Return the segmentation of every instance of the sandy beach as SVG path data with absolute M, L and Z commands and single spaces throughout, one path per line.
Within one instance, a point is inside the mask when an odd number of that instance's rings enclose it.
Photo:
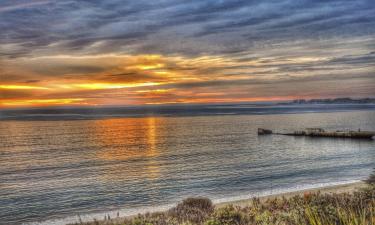
M 288 198 L 292 197 L 296 195 L 302 195 L 306 193 L 314 193 L 319 192 L 323 194 L 328 194 L 337 193 L 335 194 L 344 193 L 351 193 L 362 188 L 366 187 L 366 183 L 362 182 L 355 182 L 353 183 L 336 185 L 321 187 L 302 190 L 276 194 L 260 197 L 261 202 L 270 199 L 283 197 Z M 240 206 L 242 207 L 251 204 L 252 199 L 243 199 L 245 200 L 232 201 L 224 202 L 216 204 L 216 207 L 224 207 L 231 204 L 236 206 Z

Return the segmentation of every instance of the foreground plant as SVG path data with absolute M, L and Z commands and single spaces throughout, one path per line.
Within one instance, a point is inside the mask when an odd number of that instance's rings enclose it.
M 322 194 L 318 193 L 312 194 L 307 193 L 302 196 L 295 196 L 291 198 L 280 198 L 270 199 L 263 202 L 256 198 L 246 207 L 241 207 L 230 205 L 216 209 L 208 198 L 188 198 L 167 212 L 149 213 L 130 218 L 87 223 L 77 223 L 88 225 L 269 225 L 273 224 L 278 225 L 375 225 L 375 189 L 372 184 L 368 187 L 352 194 Z
M 371 187 L 374 188 L 375 186 L 375 168 L 373 172 L 365 182 Z

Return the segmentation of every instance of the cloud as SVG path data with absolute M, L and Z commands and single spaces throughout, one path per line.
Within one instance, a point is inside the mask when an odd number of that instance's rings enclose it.
M 0 90 L 0 101 L 2 100 L 6 100 L 10 101 L 14 99 L 23 98 L 28 98 L 33 97 L 33 93 L 32 91 L 18 90 Z
M 0 3 L 0 13 L 8 12 L 26 9 L 29 8 L 36 7 L 44 5 L 51 3 L 51 1 L 49 0 L 38 0 L 28 1 L 16 0 L 14 1 L 5 1 L 2 3 Z
M 218 101 L 230 98 L 241 99 L 282 96 L 287 97 L 311 95 L 343 96 L 345 92 L 349 95 L 375 96 L 373 86 L 375 53 L 375 4 L 369 0 L 350 1 L 346 0 L 319 1 L 313 0 L 279 0 L 261 1 L 245 0 L 223 1 L 178 1 L 166 0 L 150 1 L 142 0 L 125 2 L 120 0 L 102 1 L 96 0 L 36 1 L 16 0 L 0 2 L 0 82 L 6 85 L 47 86 L 49 91 L 29 90 L 25 91 L 12 90 L 2 95 L 10 99 L 27 97 L 21 93 L 40 99 L 60 99 L 79 98 L 106 102 L 143 103 L 151 102 Z M 158 93 L 157 89 L 167 89 Z
M 177 53 L 188 55 L 206 53 L 217 54 L 247 51 L 259 42 L 296 40 L 300 38 L 318 38 L 335 36 L 370 35 L 375 32 L 375 5 L 370 1 L 348 1 L 336 0 L 327 2 L 310 0 L 296 1 L 285 0 L 281 1 L 194 1 L 176 3 L 175 1 L 130 1 L 125 4 L 121 1 L 69 1 L 42 1 L 10 3 L 3 7 L 4 12 L 0 16 L 0 44 L 16 44 L 20 49 L 14 53 L 10 50 L 2 51 L 3 55 L 23 54 L 38 51 L 56 52 L 60 50 L 75 51 L 81 53 L 94 52 L 99 53 L 116 51 L 122 53 L 134 53 L 138 54 L 147 53 L 150 48 L 154 53 L 167 54 Z M 95 45 L 100 42 L 100 47 Z

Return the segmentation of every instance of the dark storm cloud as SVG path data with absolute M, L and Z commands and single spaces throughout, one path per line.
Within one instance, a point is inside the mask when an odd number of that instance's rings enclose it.
M 341 35 L 370 35 L 375 33 L 375 3 L 369 0 L 349 1 L 339 0 L 325 1 L 305 0 L 293 1 L 289 0 L 277 1 L 249 1 L 245 0 L 227 1 L 218 1 L 214 0 L 178 2 L 170 0 L 150 1 L 121 1 L 117 0 L 107 1 L 87 0 L 73 1 L 26 1 L 19 0 L 15 1 L 3 1 L 0 6 L 0 45 L 9 44 L 16 44 L 18 48 L 6 48 L 1 51 L 1 56 L 18 56 L 38 50 L 60 51 L 58 50 L 97 53 L 118 51 L 122 52 L 141 53 L 151 51 L 158 53 L 198 54 L 202 53 L 225 54 L 248 50 L 257 41 L 261 40 L 265 41 L 292 40 L 300 38 L 312 37 L 319 38 L 326 36 Z M 91 47 L 100 41 L 102 45 Z

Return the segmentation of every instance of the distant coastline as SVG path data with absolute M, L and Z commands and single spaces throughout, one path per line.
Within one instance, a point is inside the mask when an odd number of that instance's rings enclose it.
M 375 98 L 362 98 L 358 99 L 348 98 L 336 98 L 332 99 L 328 98 L 329 99 L 308 99 L 310 100 L 302 99 L 297 99 L 287 103 L 288 104 L 375 104 Z
M 375 99 L 366 98 L 364 99 L 338 98 L 340 99 L 316 99 L 306 100 L 302 99 L 285 102 L 276 102 L 217 104 L 183 105 L 138 106 L 108 107 L 64 108 L 46 108 L 12 109 L 0 110 L 0 121 L 5 120 L 47 120 L 51 121 L 56 120 L 85 120 L 115 118 L 119 118 L 154 117 L 173 117 L 196 116 L 240 115 L 259 115 L 276 114 L 320 113 L 335 112 L 352 111 L 375 110 Z

